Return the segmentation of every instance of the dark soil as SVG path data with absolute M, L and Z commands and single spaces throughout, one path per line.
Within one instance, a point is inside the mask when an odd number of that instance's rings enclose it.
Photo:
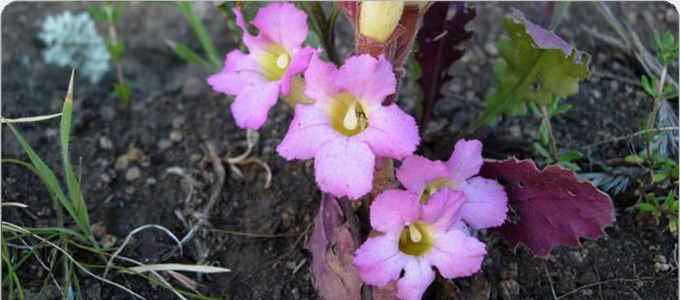
M 170 5 L 129 3 L 118 24 L 119 34 L 126 42 L 125 75 L 133 87 L 132 106 L 129 115 L 119 106 L 110 87 L 116 79 L 112 71 L 96 86 L 77 76 L 71 154 L 75 163 L 82 157 L 82 185 L 93 223 L 104 226 L 105 232 L 118 238 L 119 245 L 131 230 L 146 224 L 158 224 L 166 227 L 179 237 L 186 235 L 207 203 L 217 179 L 211 164 L 205 162 L 207 144 L 214 145 L 219 155 L 237 155 L 246 149 L 245 131 L 236 128 L 224 96 L 213 93 L 204 81 L 205 72 L 178 59 L 165 44 L 166 37 L 200 50 L 199 44 L 182 14 Z M 202 233 L 197 237 L 209 250 L 205 263 L 231 268 L 232 273 L 191 278 L 200 281 L 203 295 L 232 299 L 318 299 L 310 278 L 309 267 L 311 257 L 304 244 L 321 197 L 315 185 L 312 162 L 285 162 L 274 150 L 284 136 L 293 111 L 285 105 L 277 105 L 260 134 L 260 140 L 252 155 L 269 164 L 274 175 L 270 188 L 264 189 L 267 174 L 255 164 L 239 166 L 242 177 L 227 167 L 227 176 L 216 206 L 209 214 L 210 226 L 217 231 Z M 514 254 L 498 236 L 486 237 L 488 253 L 482 274 L 450 283 L 440 280 L 426 294 L 434 299 L 466 298 L 547 299 L 569 293 L 567 298 L 632 299 L 673 299 L 677 297 L 677 237 L 655 222 L 631 208 L 630 195 L 613 196 L 618 221 L 607 232 L 608 236 L 596 241 L 584 241 L 581 249 L 556 248 L 547 259 L 536 258 L 522 247 Z M 610 35 L 612 31 L 590 3 L 573 3 L 556 33 L 593 56 L 591 71 L 615 74 L 615 78 L 596 76 L 580 85 L 580 93 L 566 100 L 575 108 L 553 121 L 561 148 L 580 149 L 586 145 L 637 131 L 636 121 L 648 112 L 652 103 L 639 86 L 629 83 L 638 80 L 644 72 L 632 57 L 584 32 L 584 25 Z M 87 3 L 11 3 L 2 13 L 2 115 L 11 118 L 55 113 L 60 110 L 71 70 L 43 63 L 41 53 L 45 46 L 36 38 L 44 17 L 65 10 L 86 11 Z M 543 3 L 475 3 L 478 17 L 468 26 L 476 33 L 466 45 L 466 55 L 453 69 L 455 78 L 437 108 L 419 151 L 433 159 L 447 159 L 457 133 L 481 110 L 486 90 L 494 81 L 491 68 L 497 55 L 493 46 L 501 32 L 499 19 L 513 7 L 521 9 L 533 20 L 539 19 Z M 3 201 L 16 201 L 28 204 L 29 209 L 5 208 L 3 219 L 24 226 L 55 226 L 56 220 L 49 194 L 39 179 L 27 170 L 6 163 L 2 169 Z M 505 118 L 483 137 L 486 158 L 535 157 L 530 144 L 537 139 L 538 121 L 530 117 Z M 669 3 L 610 3 L 618 17 L 632 25 L 651 50 L 651 29 L 678 29 L 678 13 Z M 184 255 L 163 260 L 163 255 L 174 247 L 173 241 L 162 232 L 150 230 L 139 233 L 122 254 L 144 262 L 169 262 L 194 263 L 201 260 L 193 242 L 184 246 Z M 25 138 L 54 170 L 61 171 L 57 120 L 19 125 Z M 223 17 L 208 2 L 200 4 L 199 11 L 222 54 L 234 47 Z M 130 299 L 127 293 L 82 275 L 81 290 L 87 299 Z M 117 274 L 112 278 L 150 299 L 170 299 L 173 294 L 136 277 Z M 592 148 L 588 159 L 605 161 L 626 156 L 630 151 L 625 141 Z M 45 277 L 36 261 L 21 269 L 20 275 L 29 293 L 37 293 Z M 29 160 L 14 137 L 3 126 L 2 157 Z M 116 168 L 116 160 L 133 155 L 138 158 Z M 125 178 L 133 167 L 142 171 L 138 179 Z M 579 162 L 584 171 L 590 171 L 587 159 Z M 658 269 L 662 258 L 671 270 Z M 59 296 L 54 289 L 48 289 L 48 298 Z M 82 252 L 82 260 L 92 260 Z

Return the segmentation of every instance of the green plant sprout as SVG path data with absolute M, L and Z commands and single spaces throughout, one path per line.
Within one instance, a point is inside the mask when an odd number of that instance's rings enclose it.
M 187 1 L 178 1 L 174 2 L 168 2 L 176 7 L 185 15 L 204 50 L 207 60 L 193 50 L 185 45 L 171 40 L 166 41 L 168 45 L 176 55 L 188 62 L 197 65 L 207 72 L 212 73 L 219 72 L 222 68 L 222 62 L 218 55 L 218 53 L 210 35 L 198 16 L 193 7 L 194 3 Z
M 536 103 L 530 102 L 529 107 L 533 115 L 541 120 L 539 131 L 540 141 L 532 144 L 534 150 L 545 159 L 546 164 L 551 164 L 555 163 L 563 167 L 577 171 L 581 171 L 580 167 L 573 162 L 584 157 L 581 152 L 573 150 L 563 151 L 562 155 L 558 155 L 557 142 L 553 133 L 550 118 L 566 113 L 573 107 L 569 104 L 559 105 L 559 98 L 554 98 L 550 105 L 539 107 Z
M 79 272 L 121 289 L 138 299 L 145 299 L 130 289 L 99 274 L 98 270 L 111 269 L 120 273 L 133 274 L 141 277 L 156 285 L 172 292 L 181 299 L 214 299 L 176 288 L 160 275 L 160 271 L 225 272 L 230 270 L 222 268 L 173 264 L 146 265 L 136 260 L 118 255 L 125 243 L 118 248 L 104 248 L 98 243 L 91 230 L 89 214 L 85 200 L 82 194 L 79 180 L 70 161 L 69 144 L 73 110 L 73 89 L 74 77 L 72 73 L 62 113 L 53 115 L 18 119 L 9 119 L 2 117 L 2 123 L 7 126 L 28 156 L 30 162 L 8 158 L 2 158 L 2 165 L 12 164 L 25 168 L 38 176 L 52 196 L 57 222 L 56 227 L 26 227 L 3 221 L 1 242 L 3 263 L 6 271 L 2 284 L 8 299 L 26 299 L 26 293 L 17 273 L 31 258 L 35 258 L 48 273 L 38 293 L 38 298 L 44 297 L 46 287 L 50 282 L 54 283 L 64 299 L 83 299 L 80 289 Z M 61 116 L 60 131 L 61 156 L 66 183 L 66 192 L 54 172 L 32 148 L 13 124 L 45 120 Z M 84 253 L 92 255 L 101 261 L 84 263 L 78 259 Z M 22 209 L 28 207 L 20 203 L 2 202 L 3 210 L 13 206 Z M 76 225 L 73 229 L 68 225 L 64 209 Z M 133 267 L 110 263 L 115 260 L 137 265 Z M 149 227 L 161 227 L 156 225 L 147 225 L 134 230 L 130 235 Z M 160 228 L 174 239 L 179 240 L 166 229 Z M 57 264 L 61 264 L 62 271 L 56 272 Z M 61 283 L 56 278 L 57 274 L 62 274 Z M 47 252 L 48 256 L 44 259 L 41 255 Z M 144 275 L 148 272 L 153 276 Z
M 125 82 L 124 73 L 123 57 L 125 45 L 123 41 L 118 36 L 115 26 L 115 22 L 121 15 L 125 8 L 125 4 L 121 2 L 114 4 L 108 0 L 101 3 L 101 7 L 97 5 L 90 5 L 89 8 L 91 14 L 98 20 L 106 23 L 108 30 L 108 38 L 107 47 L 116 68 L 117 78 L 118 83 L 114 83 L 114 92 L 121 104 L 125 107 L 126 111 L 129 111 L 129 101 L 131 93 L 131 85 Z

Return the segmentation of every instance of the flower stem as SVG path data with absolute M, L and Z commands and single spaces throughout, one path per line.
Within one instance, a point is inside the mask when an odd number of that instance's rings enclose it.
M 558 162 L 557 150 L 556 139 L 555 139 L 551 124 L 550 117 L 548 112 L 547 107 L 542 105 L 541 110 L 543 114 L 544 121 L 546 124 L 548 130 L 550 142 L 551 153 L 554 163 Z
M 312 18 L 313 24 L 316 28 L 317 33 L 320 35 L 323 46 L 330 60 L 337 65 L 341 64 L 335 47 L 334 30 L 333 30 L 335 21 L 338 13 L 338 8 L 334 5 L 329 18 L 327 18 L 319 1 L 313 1 L 311 2 L 302 2 L 308 13 Z
M 647 128 L 645 129 L 650 130 L 655 128 L 656 118 L 661 102 L 663 99 L 663 90 L 666 77 L 667 73 L 667 67 L 668 66 L 664 65 L 660 77 L 656 95 L 654 98 L 654 102 L 652 111 L 648 119 Z M 651 155 L 651 151 L 650 140 L 648 137 L 645 141 L 646 147 L 646 156 L 649 158 Z

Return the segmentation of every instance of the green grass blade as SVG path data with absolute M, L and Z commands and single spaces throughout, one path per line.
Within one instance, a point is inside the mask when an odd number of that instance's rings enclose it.
M 206 29 L 200 20 L 193 8 L 193 2 L 184 1 L 180 2 L 176 2 L 181 11 L 185 14 L 205 51 L 212 66 L 213 72 L 217 72 L 222 69 L 222 62 L 219 58 L 217 51 Z
M 11 260 L 9 250 L 3 235 L 0 239 L 2 243 L 2 258 L 7 268 L 6 273 L 7 271 L 7 277 L 12 279 L 8 282 L 9 288 L 9 293 L 10 299 L 14 299 L 14 286 L 16 286 L 17 292 L 19 299 L 24 300 L 25 298 L 23 288 L 19 279 L 16 273 L 16 269 Z
M 10 130 L 17 139 L 28 156 L 31 162 L 40 175 L 45 181 L 49 189 L 57 198 L 62 206 L 66 209 L 69 214 L 76 222 L 81 229 L 83 224 L 79 223 L 76 212 L 61 187 L 55 175 L 52 171 L 25 140 L 19 131 L 11 124 L 6 124 Z
M 74 74 L 72 72 L 68 90 L 65 98 L 62 117 L 61 116 L 60 133 L 63 165 L 65 170 L 67 185 L 76 215 L 79 224 L 82 224 L 81 230 L 88 236 L 90 236 L 90 230 L 89 217 L 86 205 L 83 198 L 78 180 L 77 180 L 70 161 L 69 154 L 69 150 L 70 132 L 72 119 L 73 93 Z

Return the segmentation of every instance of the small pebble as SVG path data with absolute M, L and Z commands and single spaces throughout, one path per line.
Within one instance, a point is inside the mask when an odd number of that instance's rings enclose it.
M 109 248 L 115 245 L 117 241 L 117 237 L 116 236 L 112 234 L 106 233 L 101 240 L 101 243 L 104 248 Z
M 103 136 L 99 138 L 99 147 L 105 150 L 109 150 L 113 148 L 113 144 L 111 140 L 107 137 L 105 136 Z
M 484 49 L 488 55 L 489 54 L 490 56 L 494 56 L 498 54 L 498 51 L 494 43 L 490 42 L 488 42 L 484 45 Z
M 127 155 L 129 161 L 132 162 L 136 162 L 139 158 L 143 156 L 143 152 L 140 149 L 133 146 L 129 148 L 126 155 Z
M 147 185 L 155 185 L 157 182 L 157 180 L 153 177 L 149 177 L 146 182 Z
M 172 147 L 173 143 L 171 140 L 167 139 L 163 139 L 159 141 L 157 147 L 158 145 L 159 150 L 162 151 L 166 150 Z
M 100 176 L 101 183 L 102 182 L 106 184 L 110 183 L 112 180 L 110 176 L 106 173 L 102 173 Z
M 177 129 L 173 129 L 170 134 L 169 138 L 174 142 L 178 142 L 182 141 L 183 137 L 181 130 Z
M 141 172 L 139 168 L 137 167 L 132 167 L 126 171 L 125 177 L 127 181 L 131 182 L 137 179 L 141 176 Z
M 118 157 L 114 165 L 115 170 L 120 171 L 127 169 L 129 165 L 129 160 L 127 156 L 128 155 L 122 155 Z

